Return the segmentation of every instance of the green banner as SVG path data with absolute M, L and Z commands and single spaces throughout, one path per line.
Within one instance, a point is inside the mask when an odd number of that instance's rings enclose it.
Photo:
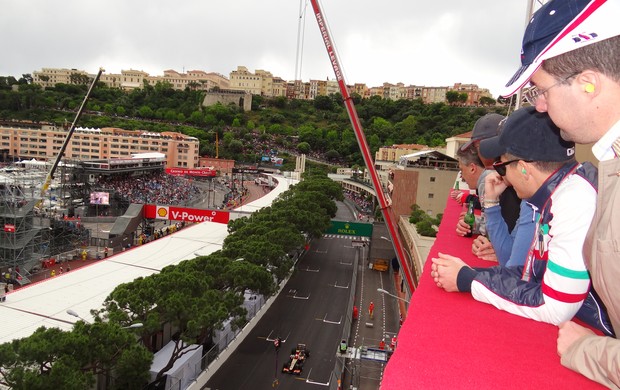
M 325 234 L 334 234 L 345 235 L 360 236 L 371 237 L 372 235 L 373 225 L 370 223 L 346 222 L 332 220 L 330 227 L 326 230 Z

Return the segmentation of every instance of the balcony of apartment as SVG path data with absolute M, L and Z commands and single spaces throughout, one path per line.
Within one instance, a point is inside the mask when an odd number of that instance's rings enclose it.
M 557 326 L 519 317 L 473 299 L 470 293 L 449 293 L 437 287 L 430 276 L 431 259 L 440 252 L 460 257 L 471 266 L 488 267 L 494 264 L 476 258 L 471 252 L 472 238 L 456 236 L 455 228 L 461 209 L 460 205 L 448 198 L 440 228 L 424 265 L 416 291 L 411 296 L 406 319 L 399 333 L 397 346 L 385 369 L 381 389 L 529 389 L 543 387 L 547 389 L 597 389 L 603 387 L 562 366 L 556 352 Z

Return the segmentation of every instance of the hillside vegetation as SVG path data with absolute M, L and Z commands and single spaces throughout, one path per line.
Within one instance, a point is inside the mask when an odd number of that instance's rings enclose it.
M 205 92 L 192 90 L 178 91 L 166 83 L 126 92 L 108 87 L 100 83 L 93 92 L 78 126 L 95 128 L 112 127 L 153 132 L 176 131 L 198 138 L 201 142 L 201 155 L 216 156 L 215 141 L 220 140 L 218 156 L 249 163 L 257 163 L 266 149 L 304 153 L 323 159 L 347 165 L 363 164 L 356 139 L 340 94 L 320 96 L 313 100 L 289 100 L 283 97 L 269 98 L 254 95 L 251 112 L 243 112 L 238 106 L 217 104 L 209 107 L 201 107 Z M 420 100 L 390 100 L 375 96 L 366 100 L 354 94 L 353 99 L 369 145 L 373 153 L 384 145 L 416 143 L 439 147 L 451 136 L 469 131 L 479 117 L 491 111 L 505 114 L 505 107 L 464 107 L 441 103 L 425 104 Z M 29 83 L 28 75 L 17 81 L 12 77 L 0 77 L 0 120 L 30 120 L 65 125 L 71 122 L 86 93 L 87 85 L 63 84 L 43 90 L 40 86 Z

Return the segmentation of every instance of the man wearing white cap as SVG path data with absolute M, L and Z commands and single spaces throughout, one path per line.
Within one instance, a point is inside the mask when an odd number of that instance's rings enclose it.
M 606 306 L 612 324 L 616 332 L 620 332 L 620 39 L 620 0 L 551 0 L 533 15 L 524 35 L 521 57 L 522 66 L 509 82 L 503 96 L 510 96 L 529 82 L 531 86 L 523 95 L 538 111 L 547 112 L 558 127 L 562 129 L 563 138 L 579 143 L 595 143 L 591 150 L 599 161 L 597 209 L 584 244 L 584 255 L 594 288 Z M 620 388 L 620 339 L 599 336 L 571 321 L 560 324 L 557 347 L 562 364 L 610 388 Z

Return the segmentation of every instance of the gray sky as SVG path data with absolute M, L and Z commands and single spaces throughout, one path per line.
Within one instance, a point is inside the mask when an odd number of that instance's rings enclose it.
M 167 69 L 217 72 L 226 76 L 240 64 L 252 71 L 260 68 L 289 81 L 295 78 L 298 25 L 300 0 L 184 0 L 174 1 L 152 0 L 0 0 L 0 44 L 2 49 L 0 75 L 17 77 L 45 67 L 74 68 L 96 73 L 100 65 L 109 73 L 120 73 L 121 69 L 138 69 L 155 76 Z M 520 44 L 525 21 L 526 0 L 322 0 L 321 5 L 339 55 L 347 83 L 365 83 L 369 86 L 378 86 L 385 82 L 432 86 L 452 86 L 455 82 L 474 83 L 490 89 L 495 98 L 519 65 Z M 306 5 L 301 80 L 335 78 L 319 32 L 310 1 Z

